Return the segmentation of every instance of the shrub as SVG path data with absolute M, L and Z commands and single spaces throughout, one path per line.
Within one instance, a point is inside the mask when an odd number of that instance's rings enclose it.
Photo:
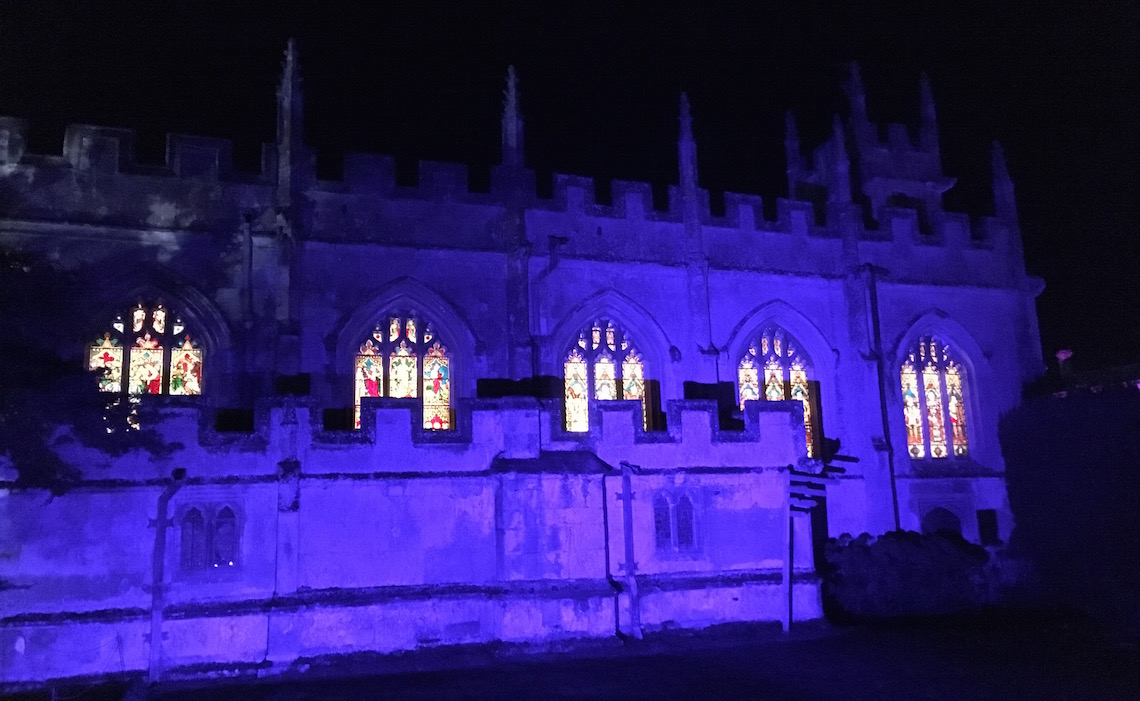
M 943 533 L 928 535 L 907 531 L 893 531 L 876 538 L 864 534 L 856 538 L 846 535 L 830 540 L 826 549 L 827 571 L 824 575 L 824 596 L 829 616 L 835 619 L 860 619 L 918 615 L 937 615 L 965 610 L 986 603 L 989 596 L 985 568 L 989 556 L 985 548 L 969 543 L 956 534 Z

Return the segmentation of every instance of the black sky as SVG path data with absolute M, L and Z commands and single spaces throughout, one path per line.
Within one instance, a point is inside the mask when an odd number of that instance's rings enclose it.
M 135 128 L 142 159 L 161 162 L 166 131 L 232 137 L 240 167 L 256 170 L 261 143 L 274 139 L 274 90 L 285 40 L 298 38 L 307 100 L 306 140 L 317 150 L 321 176 L 336 177 L 345 150 L 396 154 L 401 172 L 414 173 L 416 158 L 468 162 L 477 181 L 498 158 L 499 112 L 505 67 L 513 62 L 519 72 L 528 164 L 537 169 L 653 182 L 660 187 L 676 181 L 676 108 L 679 91 L 687 90 L 693 107 L 703 187 L 761 194 L 769 201 L 784 195 L 783 113 L 795 110 L 806 149 L 825 139 L 833 112 L 846 113 L 841 87 L 850 59 L 861 61 L 872 120 L 918 123 L 918 73 L 929 73 L 938 107 L 945 172 L 959 180 L 947 197 L 948 207 L 976 215 L 990 213 L 989 143 L 1001 139 L 1017 189 L 1028 268 L 1047 282 L 1038 304 L 1046 357 L 1062 346 L 1074 349 L 1077 369 L 1140 361 L 1140 290 L 1136 274 L 1140 176 L 1140 3 L 886 3 L 836 3 L 834 8 L 786 2 L 795 9 L 758 3 L 531 3 L 189 2 L 44 2 L 5 0 L 0 5 L 0 112 L 30 120 L 33 152 L 60 153 L 65 124 L 82 122 Z

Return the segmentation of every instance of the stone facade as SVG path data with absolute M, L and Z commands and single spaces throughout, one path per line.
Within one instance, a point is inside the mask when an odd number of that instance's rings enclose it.
M 890 124 L 885 142 L 867 118 L 858 71 L 848 83 L 851 116 L 805 159 L 789 115 L 787 139 L 789 192 L 768 221 L 758 196 L 727 193 L 719 215 L 697 183 L 697 156 L 687 102 L 681 100 L 678 182 L 659 211 L 645 183 L 613 182 L 609 198 L 599 198 L 590 178 L 555 174 L 547 198 L 524 163 L 522 123 L 512 74 L 503 113 L 503 157 L 486 192 L 471 192 L 463 165 L 424 162 L 416 185 L 398 184 L 392 158 L 359 154 L 346 157 L 343 182 L 319 181 L 302 138 L 303 105 L 297 56 L 289 49 L 278 94 L 278 140 L 265 147 L 261 174 L 235 173 L 227 141 L 171 135 L 164 166 L 137 165 L 129 131 L 84 125 L 68 129 L 62 157 L 24 153 L 25 123 L 0 117 L 0 246 L 44 255 L 64 267 L 103 266 L 113 279 L 91 294 L 89 338 L 98 338 L 137 303 L 161 303 L 191 331 L 203 359 L 201 396 L 140 398 L 136 420 L 176 447 L 159 458 L 137 450 L 113 458 L 60 429 L 51 447 L 83 475 L 62 497 L 19 486 L 8 469 L 0 509 L 0 681 L 13 682 L 147 669 L 154 678 L 175 670 L 270 666 L 328 654 L 405 650 L 427 645 L 640 634 L 645 629 L 821 615 L 811 548 L 829 533 L 920 529 L 927 514 L 952 514 L 966 539 L 1008 537 L 1012 527 L 996 424 L 1042 367 L 1034 303 L 1041 284 L 1025 273 L 1012 186 L 995 145 L 995 215 L 976 220 L 943 210 L 940 197 L 955 181 L 942 174 L 933 101 L 924 81 L 919 136 Z M 421 400 L 365 397 L 353 430 L 354 366 L 363 341 L 382 338 L 392 315 L 428 323 L 449 357 L 449 430 L 426 430 Z M 613 324 L 635 344 L 644 373 L 644 402 L 588 399 L 587 431 L 569 431 L 563 397 L 564 362 L 597 322 Z M 773 332 L 794 349 L 812 382 L 805 441 L 805 405 L 798 400 L 738 402 L 740 362 Z M 899 369 L 931 339 L 948 348 L 963 389 L 939 375 L 944 458 L 928 416 L 910 443 Z M 216 430 L 215 410 L 252 409 L 252 432 Z

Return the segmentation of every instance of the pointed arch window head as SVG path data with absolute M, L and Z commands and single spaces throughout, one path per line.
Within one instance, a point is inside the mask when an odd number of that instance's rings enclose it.
M 194 396 L 203 394 L 204 352 L 181 318 L 173 314 L 160 302 L 150 304 L 139 302 L 124 315 L 117 316 L 106 331 L 88 346 L 87 369 L 96 373 L 98 390 L 110 394 L 125 395 L 133 401 L 144 395 L 173 395 Z
M 788 399 L 799 400 L 803 403 L 807 455 L 812 458 L 816 451 L 814 426 L 817 419 L 813 406 L 819 399 L 813 395 L 809 376 L 811 372 L 810 362 L 797 341 L 783 329 L 777 326 L 767 328 L 751 342 L 738 364 L 738 400 L 742 410 L 747 401 L 763 399 L 769 401 L 778 401 Z
M 586 432 L 589 427 L 589 399 L 606 401 L 619 399 L 641 401 L 644 427 L 648 430 L 649 417 L 646 396 L 646 370 L 641 355 L 623 329 L 611 320 L 598 319 L 580 333 L 577 340 L 564 357 L 564 412 L 565 430 L 572 432 Z
M 371 335 L 359 346 L 354 365 L 354 401 L 355 427 L 359 429 L 361 400 L 365 397 L 423 398 L 423 428 L 431 430 L 447 430 L 453 427 L 451 400 L 452 395 L 451 358 L 445 345 L 437 337 L 432 325 L 413 313 L 401 313 L 389 316 L 377 324 Z
M 931 458 L 942 459 L 952 455 L 964 458 L 969 452 L 964 388 L 966 375 L 961 364 L 955 357 L 948 345 L 933 337 L 923 337 L 908 353 L 900 369 L 900 384 L 909 455 L 915 459 Z

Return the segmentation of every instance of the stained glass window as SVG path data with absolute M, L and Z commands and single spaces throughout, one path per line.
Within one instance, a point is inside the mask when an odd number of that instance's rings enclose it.
M 954 359 L 948 346 L 935 338 L 926 337 L 921 339 L 904 360 L 900 373 L 904 415 L 907 431 L 908 451 L 912 458 L 930 457 L 940 459 L 952 455 L 962 457 L 968 454 L 968 446 L 963 367 Z M 917 386 L 921 375 L 921 393 Z M 945 423 L 949 419 L 949 432 Z
M 749 347 L 739 362 L 737 372 L 739 405 L 743 409 L 746 401 L 761 399 L 761 390 L 766 401 L 777 401 L 787 399 L 797 399 L 802 402 L 804 410 L 806 447 L 809 458 L 815 454 L 815 433 L 813 427 L 818 417 L 813 415 L 812 405 L 814 400 L 809 379 L 810 364 L 806 356 L 799 351 L 799 345 L 786 331 L 778 327 L 769 327 L 750 343 Z M 760 368 L 764 369 L 761 383 Z
M 186 332 L 186 324 L 175 316 L 160 302 L 152 305 L 139 302 L 126 314 L 129 324 L 120 315 L 111 324 L 111 331 L 106 332 L 88 347 L 87 362 L 88 369 L 97 373 L 97 385 L 100 391 L 110 394 L 126 394 L 131 400 L 131 413 L 127 424 L 137 429 L 137 417 L 134 410 L 138 397 L 149 395 L 201 395 L 203 391 L 204 352 L 194 335 Z
M 389 368 L 389 387 L 388 396 L 394 398 L 416 398 L 418 386 L 417 370 L 418 359 L 405 340 L 390 353 Z
M 596 361 L 594 366 L 595 388 L 595 398 L 601 400 L 613 400 L 617 398 L 617 393 L 615 381 L 615 365 L 613 360 L 610 356 L 603 354 Z
M 564 362 L 564 399 L 566 430 L 574 432 L 583 432 L 588 430 L 588 401 L 589 395 L 587 382 L 588 366 L 584 358 L 578 349 L 572 349 Z
M 951 423 L 951 437 L 954 454 L 958 456 L 968 455 L 968 443 L 966 431 L 966 423 L 965 406 L 962 383 L 962 372 L 956 363 L 949 361 L 946 366 L 945 375 L 948 403 L 948 416 Z
M 452 364 L 447 349 L 437 337 L 431 325 L 413 313 L 392 315 L 378 323 L 370 336 L 359 346 L 354 365 L 354 426 L 360 428 L 361 399 L 365 397 L 413 398 L 423 397 L 423 428 L 435 430 L 453 429 L 453 419 L 450 405 L 452 394 L 451 376 Z
M 912 361 L 908 360 L 904 362 L 900 375 L 904 409 L 904 415 L 907 432 L 908 451 L 912 458 L 921 458 L 925 455 L 924 432 L 917 385 L 917 375 Z
M 443 347 L 437 342 L 428 349 L 424 358 L 423 373 L 423 403 L 424 427 L 431 429 L 450 429 L 450 362 Z
M 103 339 L 89 347 L 89 353 L 88 368 L 93 371 L 101 371 L 98 377 L 98 384 L 100 391 L 106 392 L 119 393 L 121 390 L 123 351 L 118 338 L 112 338 L 111 333 L 106 333 Z
M 201 395 L 202 365 L 202 351 L 189 336 L 185 336 L 179 344 L 172 348 L 170 362 L 170 395 Z
M 565 430 L 572 432 L 586 432 L 589 426 L 589 400 L 614 400 L 621 399 L 641 401 L 644 427 L 649 427 L 649 411 L 647 406 L 645 368 L 641 355 L 621 327 L 609 320 L 597 320 L 582 332 L 564 359 L 564 410 Z M 619 353 L 620 363 L 615 360 L 614 353 Z

